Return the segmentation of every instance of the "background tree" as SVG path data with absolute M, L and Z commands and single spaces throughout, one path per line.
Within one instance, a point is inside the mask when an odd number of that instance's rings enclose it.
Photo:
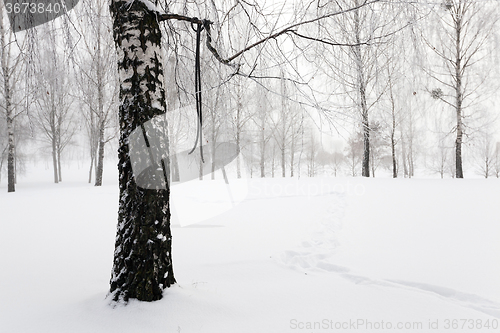
M 496 178 L 500 178 L 500 142 L 496 142 L 494 150 L 494 174 Z
M 426 72 L 439 84 L 438 88 L 432 89 L 431 96 L 442 101 L 454 110 L 456 124 L 453 129 L 456 133 L 455 146 L 455 170 L 457 178 L 463 178 L 462 147 L 466 130 L 466 125 L 464 121 L 472 111 L 471 109 L 479 96 L 478 90 L 484 82 L 487 77 L 477 78 L 475 68 L 479 62 L 484 60 L 487 52 L 486 43 L 490 38 L 498 20 L 497 9 L 495 5 L 491 6 L 487 3 L 479 3 L 473 0 L 448 0 L 443 2 L 440 10 L 435 11 L 430 19 L 437 23 L 435 33 L 423 38 L 431 51 L 440 61 L 438 69 L 431 68 Z
M 235 143 L 238 151 L 242 152 L 245 150 L 246 146 L 250 144 L 252 140 L 249 135 L 247 127 L 249 122 L 255 115 L 249 108 L 254 108 L 255 104 L 249 101 L 248 97 L 251 96 L 245 88 L 243 79 L 241 77 L 237 77 L 232 80 L 233 85 L 231 90 L 233 91 L 232 98 L 232 114 L 231 121 L 233 129 Z M 241 153 L 236 158 L 237 179 L 242 177 L 241 166 Z
M 386 156 L 384 151 L 387 145 L 384 139 L 383 134 L 384 130 L 380 122 L 373 120 L 370 124 L 371 142 L 370 157 L 370 161 L 371 173 L 372 177 L 375 177 L 375 172 L 380 165 L 384 157 Z
M 263 179 L 266 175 L 266 161 L 268 153 L 268 143 L 272 137 L 273 133 L 271 129 L 272 127 L 270 119 L 270 114 L 272 107 L 268 90 L 262 85 L 258 84 L 255 93 L 255 97 L 257 101 L 255 116 L 252 119 L 256 128 L 257 137 L 257 141 L 259 144 L 259 154 L 260 176 Z
M 493 139 L 493 135 L 490 133 L 482 133 L 477 141 L 477 169 L 478 173 L 486 178 L 493 175 L 495 163 L 495 147 Z
M 287 160 L 286 162 L 287 152 L 291 155 L 292 153 L 288 146 L 291 145 L 291 137 L 293 133 L 293 123 L 295 119 L 292 119 L 289 100 L 287 100 L 289 92 L 286 81 L 284 79 L 284 74 L 281 72 L 280 89 L 280 101 L 278 109 L 271 115 L 273 138 L 274 136 L 274 142 L 279 150 L 280 154 L 281 168 L 281 176 L 286 178 L 286 170 Z
M 345 155 L 348 161 L 351 176 L 357 176 L 357 166 L 361 163 L 363 156 L 363 137 L 360 131 L 354 131 L 348 139 L 345 149 L 346 152 Z
M 38 45 L 45 45 L 40 50 L 38 73 L 35 78 L 37 84 L 35 114 L 34 120 L 41 134 L 41 140 L 49 144 L 51 150 L 54 178 L 54 182 L 58 183 L 62 181 L 62 177 L 61 160 L 64 149 L 70 144 L 77 129 L 73 120 L 74 114 L 72 107 L 74 100 L 68 88 L 71 86 L 68 64 L 57 49 L 56 39 L 54 31 L 46 29 L 46 42 Z
M 331 21 L 318 21 L 319 28 L 327 31 L 322 33 L 323 46 L 319 55 L 320 60 L 325 62 L 329 72 L 327 75 L 339 82 L 362 127 L 363 143 L 362 176 L 370 177 L 370 114 L 387 89 L 386 84 L 379 76 L 391 59 L 383 56 L 386 48 L 390 45 L 394 30 L 389 29 L 397 30 L 400 25 L 398 21 L 399 12 L 397 7 L 377 3 L 366 6 L 362 6 L 364 2 L 360 0 L 346 0 L 346 1 L 324 4 L 317 9 L 322 12 L 333 7 L 339 10 L 343 8 L 356 8 L 345 15 L 333 17 Z
M 82 113 L 85 120 L 89 142 L 90 161 L 89 184 L 92 177 L 92 171 L 95 165 L 95 186 L 101 186 L 104 166 L 105 144 L 116 137 L 116 120 L 113 114 L 117 104 L 118 86 L 115 52 L 112 38 L 109 33 L 112 24 L 109 16 L 108 1 L 101 0 L 95 1 L 84 0 L 79 7 L 80 13 L 80 19 L 76 21 L 80 30 L 85 32 L 81 35 L 81 51 L 74 56 L 74 63 L 78 66 L 77 79 L 79 84 L 80 98 L 85 106 Z
M 2 153 L 2 161 L 5 156 L 7 160 L 7 166 L 8 192 L 14 192 L 16 180 L 15 171 L 16 152 L 15 137 L 16 120 L 22 115 L 25 109 L 22 103 L 22 99 L 18 99 L 15 94 L 20 91 L 20 81 L 22 77 L 20 74 L 23 58 L 20 49 L 16 47 L 24 43 L 15 43 L 15 38 L 12 31 L 5 22 L 4 11 L 4 3 L 0 3 L 0 63 L 1 67 L 0 78 L 2 80 L 1 95 L 3 99 L 0 105 L 0 110 L 2 115 L 5 120 L 5 146 L 0 147 L 0 153 Z

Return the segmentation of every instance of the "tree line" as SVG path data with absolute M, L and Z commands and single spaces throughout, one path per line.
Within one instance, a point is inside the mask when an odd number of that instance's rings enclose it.
M 261 177 L 328 174 L 375 176 L 377 169 L 386 169 L 395 177 L 413 177 L 416 171 L 462 178 L 464 173 L 463 150 L 465 154 L 465 168 L 485 177 L 500 175 L 500 149 L 496 132 L 497 112 L 494 105 L 498 72 L 495 65 L 498 57 L 497 40 L 498 7 L 493 3 L 472 1 L 449 1 L 427 6 L 408 3 L 374 2 L 368 4 L 359 0 L 346 0 L 342 2 L 320 2 L 308 13 L 302 13 L 295 8 L 282 8 L 276 19 L 270 14 L 275 8 L 262 8 L 257 4 L 221 2 L 190 5 L 169 4 L 171 8 L 183 12 L 198 12 L 217 19 L 213 33 L 216 47 L 223 52 L 243 50 L 274 24 L 275 36 L 243 54 L 244 60 L 237 68 L 226 66 L 205 49 L 202 55 L 203 87 L 206 117 L 204 128 L 213 142 L 223 131 L 236 142 L 242 153 L 237 160 L 237 176 L 241 176 L 240 163 L 247 163 L 250 175 Z M 2 129 L 0 139 L 0 175 L 7 175 L 8 191 L 14 191 L 18 174 L 30 156 L 29 147 L 37 146 L 51 158 L 56 183 L 62 181 L 61 161 L 68 146 L 86 146 L 89 163 L 89 182 L 101 185 L 106 142 L 117 139 L 118 125 L 116 113 L 119 87 L 108 2 L 82 0 L 74 14 L 22 34 L 12 33 L 4 14 L 0 32 L 2 71 Z M 193 104 L 193 33 L 187 24 L 167 22 L 164 31 L 166 60 L 167 109 L 172 111 Z M 170 126 L 170 142 L 174 144 L 187 134 L 180 128 Z M 334 135 L 340 143 L 324 145 L 323 138 Z M 340 15 L 328 15 L 344 8 L 358 8 Z M 244 15 L 246 24 L 235 24 Z M 308 18 L 313 23 L 301 25 Z

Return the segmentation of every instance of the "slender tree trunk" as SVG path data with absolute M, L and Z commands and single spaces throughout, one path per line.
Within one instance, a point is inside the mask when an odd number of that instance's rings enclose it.
M 14 156 L 14 182 L 17 186 L 17 157 L 15 153 Z
M 91 161 L 89 171 L 89 176 L 88 183 L 90 184 L 92 180 L 92 174 L 94 161 L 94 157 L 91 156 Z
M 5 31 L 3 22 L 0 22 L 0 45 L 2 73 L 4 84 L 3 88 L 6 117 L 7 133 L 8 138 L 7 155 L 8 192 L 15 192 L 15 153 L 14 122 L 14 112 L 11 101 L 12 95 L 10 77 L 10 70 L 8 67 L 8 62 L 7 47 L 5 39 Z M 3 5 L 0 5 L 0 16 L 3 16 Z
M 54 183 L 56 183 L 56 185 L 59 181 L 58 169 L 57 156 L 57 147 L 56 138 L 54 134 L 52 137 L 51 144 L 52 142 L 52 157 L 53 167 Z M 53 133 L 55 132 L 54 130 Z
M 260 159 L 260 177 L 263 178 L 265 177 L 265 152 L 266 146 L 265 137 L 264 128 L 262 128 L 261 133 L 261 140 Z
M 7 152 L 7 162 L 8 184 L 8 192 L 15 192 L 16 179 L 15 178 L 15 146 L 14 129 L 14 125 L 13 112 L 10 100 L 10 90 L 7 83 L 5 89 L 6 116 L 7 124 L 8 145 Z
M 96 73 L 97 75 L 98 119 L 99 132 L 98 147 L 97 161 L 96 170 L 96 175 L 95 186 L 101 186 L 102 184 L 103 173 L 104 153 L 105 137 L 104 139 L 106 122 L 104 110 L 104 98 L 103 67 L 101 49 L 101 45 L 100 14 L 98 23 L 99 25 L 97 33 L 97 44 L 96 65 L 97 69 Z
M 215 178 L 216 160 L 215 161 L 216 151 L 215 132 L 213 132 L 211 146 L 212 161 L 211 166 L 211 179 L 214 180 Z
M 372 173 L 372 177 L 375 177 L 375 166 L 373 162 L 374 158 L 373 160 L 373 156 L 372 155 L 371 162 L 372 160 L 371 165 Z
M 304 132 L 305 134 L 304 127 L 304 116 L 305 115 L 301 114 L 300 133 L 301 137 L 300 150 L 298 160 L 297 171 L 299 179 L 301 175 L 301 168 L 302 156 L 304 149 Z
M 236 158 L 237 174 L 237 178 L 241 178 L 242 177 L 241 172 L 241 165 L 240 154 L 239 154 L 241 150 L 241 135 L 240 133 L 241 129 L 238 129 L 238 131 L 236 137 L 236 147 L 238 154 Z
M 368 109 L 366 93 L 365 72 L 363 65 L 363 61 L 361 53 L 361 35 L 360 37 L 361 29 L 360 25 L 359 10 L 354 10 L 354 28 L 356 45 L 353 47 L 356 64 L 357 76 L 357 86 L 359 97 L 360 109 L 362 118 L 363 140 L 363 149 L 362 172 L 362 177 L 370 177 L 370 131 L 368 113 Z M 358 1 L 355 1 L 355 5 L 358 6 Z
M 176 182 L 180 181 L 179 166 L 177 157 L 176 153 L 169 157 L 171 157 L 170 161 L 172 170 L 172 177 L 171 175 L 172 182 Z
M 161 33 L 156 16 L 141 1 L 111 0 L 110 9 L 113 20 L 113 31 L 118 57 L 118 67 L 120 82 L 120 92 L 119 121 L 120 125 L 119 148 L 119 182 L 120 192 L 117 233 L 112 273 L 110 283 L 110 297 L 115 301 L 128 301 L 131 297 L 144 301 L 154 301 L 162 298 L 164 289 L 175 283 L 171 255 L 171 243 L 169 193 L 169 188 L 145 189 L 138 187 L 133 174 L 128 143 L 129 136 L 135 129 L 154 117 L 166 113 L 165 92 L 163 86 L 163 77 L 161 39 Z M 168 146 L 159 148 L 167 150 Z
M 272 167 L 271 173 L 271 177 L 274 178 L 275 174 L 275 145 L 273 145 L 272 156 L 272 162 L 271 169 Z
M 461 55 L 461 51 L 462 45 L 461 38 L 462 18 L 458 16 L 455 20 L 456 26 L 456 48 L 455 71 L 455 82 L 456 104 L 457 131 L 457 135 L 455 144 L 456 150 L 456 178 L 463 178 L 462 159 L 462 147 L 463 135 L 462 112 L 462 104 L 463 100 L 462 89 L 462 78 L 463 72 Z
M 363 128 L 363 149 L 362 172 L 362 176 L 365 177 L 370 177 L 370 130 L 368 120 L 368 116 L 367 114 L 363 114 L 362 126 Z
M 396 121 L 395 102 L 393 93 L 392 76 L 388 68 L 389 86 L 389 94 L 391 105 L 391 127 L 390 134 L 391 146 L 392 168 L 393 174 L 393 178 L 397 178 L 397 169 L 396 148 L 395 150 L 396 144 L 395 136 L 396 132 Z
M 253 178 L 253 169 L 254 163 L 253 148 L 253 144 L 251 145 L 250 160 L 250 178 Z
M 395 134 L 393 130 L 391 133 L 391 152 L 392 160 L 393 178 L 397 178 L 397 164 L 395 144 Z
M 413 177 L 414 175 L 414 156 L 413 152 L 414 148 L 413 141 L 413 122 L 410 118 L 410 133 L 408 143 L 408 155 L 407 153 L 408 159 L 408 166 L 409 178 Z
M 292 130 L 291 145 L 290 150 L 291 148 L 290 157 L 290 177 L 293 177 L 294 175 L 294 163 L 295 145 L 295 134 L 293 126 L 292 125 Z
M 103 120 L 99 122 L 99 134 L 98 149 L 97 158 L 96 175 L 95 186 L 101 186 L 102 184 L 103 172 L 104 154 L 104 150 L 105 140 L 104 141 L 105 127 L 104 120 Z
M 406 147 L 403 135 L 401 132 L 401 145 L 402 149 L 401 152 L 402 158 L 403 170 L 404 178 L 406 178 L 408 177 L 408 173 L 407 158 Z
M 283 146 L 281 150 L 281 158 L 282 172 L 282 176 L 283 178 L 286 177 L 286 160 L 285 147 Z M 284 145 L 284 142 L 283 143 Z
M 351 148 L 351 176 L 354 177 L 356 176 L 356 152 L 354 148 Z
M 241 165 L 240 154 L 238 154 L 236 158 L 237 172 L 237 178 L 241 178 L 242 177 L 241 172 Z M 240 145 L 238 141 L 237 142 L 237 151 L 240 152 Z
M 398 174 L 397 169 L 396 146 L 395 131 L 396 133 L 396 120 L 394 106 L 394 102 L 391 103 L 393 103 L 392 108 L 392 117 L 391 138 L 391 150 L 392 164 L 393 178 L 397 178 Z M 391 90 L 391 94 L 392 96 L 392 92 Z
M 56 145 L 58 172 L 58 181 L 61 182 L 62 182 L 61 159 L 61 150 L 62 152 L 61 139 L 62 133 L 61 128 L 61 124 L 59 120 L 57 124 L 56 141 Z
M 314 177 L 314 161 L 312 155 L 310 156 L 309 167 L 309 177 Z
M 200 158 L 199 165 L 199 180 L 203 180 L 203 163 Z
M 240 86 L 238 86 L 238 99 L 237 104 L 236 125 L 236 146 L 238 154 L 236 158 L 237 176 L 237 178 L 241 178 L 241 167 L 240 154 L 239 154 L 241 147 L 241 133 L 242 129 L 241 118 L 242 106 L 240 92 Z
M 484 174 L 485 178 L 488 178 L 490 171 L 490 164 L 491 162 L 488 156 L 486 156 L 485 160 L 485 164 L 484 169 L 485 173 Z M 489 151 L 486 152 L 489 153 Z
M 172 182 L 178 182 L 180 181 L 179 166 L 177 157 L 176 153 L 169 157 L 171 157 L 170 161 L 172 170 L 172 177 L 171 175 Z
M 92 174 L 94 169 L 94 165 L 97 165 L 96 156 L 98 147 L 97 146 L 96 132 L 95 117 L 93 110 L 90 110 L 89 116 L 88 123 L 90 154 L 90 160 L 89 176 L 88 183 L 90 184 L 92 181 Z
M 62 182 L 62 178 L 61 163 L 61 150 L 60 144 L 58 144 L 57 151 L 57 155 L 58 173 L 58 181 L 61 182 Z
M 281 76 L 281 95 L 282 119 L 281 118 L 282 123 L 281 144 L 280 142 L 281 148 L 281 158 L 282 178 L 286 177 L 286 144 L 287 128 L 286 130 L 287 124 L 287 114 L 288 110 L 287 103 L 286 99 L 287 93 L 286 83 L 284 79 L 284 74 L 282 71 Z
M 15 166 L 14 168 L 15 152 L 14 129 L 12 116 L 11 111 L 7 113 L 7 122 L 8 144 L 7 166 L 8 170 L 8 192 L 15 192 Z M 10 110 L 10 105 L 9 108 Z
M 445 168 L 446 160 L 446 151 L 445 149 L 443 140 L 440 140 L 440 159 L 439 172 L 442 180 L 444 177 Z

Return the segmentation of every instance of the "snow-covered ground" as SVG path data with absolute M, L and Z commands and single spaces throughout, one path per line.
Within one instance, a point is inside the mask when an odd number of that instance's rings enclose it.
M 118 189 L 111 170 L 104 186 L 97 188 L 85 183 L 86 171 L 71 169 L 63 184 L 50 184 L 50 169 L 39 171 L 49 176 L 24 178 L 14 194 L 7 194 L 5 181 L 0 184 L 0 332 L 16 333 L 139 332 L 156 333 L 353 332 L 500 332 L 500 181 L 496 179 L 371 179 L 349 178 L 251 179 L 230 182 L 248 190 L 246 197 L 236 196 L 241 202 L 232 209 L 198 222 L 176 221 L 172 228 L 174 269 L 178 284 L 166 291 L 164 299 L 153 303 L 132 302 L 127 306 L 110 307 L 105 299 L 110 276 L 116 224 Z M 200 210 L 211 205 L 220 205 L 220 198 L 204 198 L 203 202 L 192 199 L 188 207 L 182 207 L 182 199 L 176 208 L 182 220 L 182 210 Z M 205 190 L 210 188 L 210 179 L 203 184 Z M 182 195 L 180 187 L 172 195 Z

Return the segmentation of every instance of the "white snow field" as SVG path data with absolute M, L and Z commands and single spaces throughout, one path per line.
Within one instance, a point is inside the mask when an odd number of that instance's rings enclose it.
M 372 179 L 348 178 L 252 179 L 230 182 L 248 188 L 248 195 L 239 198 L 240 204 L 218 215 L 210 213 L 211 218 L 187 223 L 178 222 L 172 227 L 174 269 L 178 284 L 165 291 L 163 300 L 151 303 L 132 301 L 126 306 L 111 307 L 106 297 L 112 262 L 117 214 L 117 182 L 109 182 L 98 188 L 85 183 L 85 172 L 73 170 L 79 177 L 69 177 L 60 185 L 50 184 L 50 169 L 43 180 L 24 178 L 14 194 L 7 194 L 5 181 L 0 184 L 0 333 L 46 333 L 113 332 L 176 333 L 387 332 L 500 332 L 500 181 L 496 179 Z M 200 203 L 193 199 L 187 207 L 176 208 L 198 211 L 211 203 L 220 205 L 217 198 L 206 197 Z M 202 186 L 210 188 L 210 180 L 204 180 Z M 180 195 L 174 186 L 173 195 Z

